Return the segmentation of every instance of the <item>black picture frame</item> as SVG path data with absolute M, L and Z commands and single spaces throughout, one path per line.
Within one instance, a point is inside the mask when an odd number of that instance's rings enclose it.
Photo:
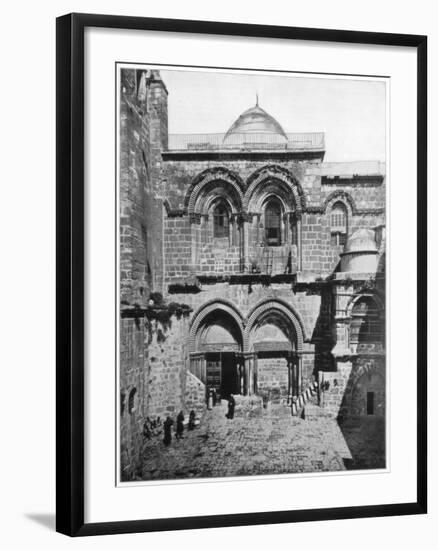
M 56 375 L 57 407 L 57 469 L 56 530 L 70 536 L 76 536 L 251 525 L 427 513 L 427 315 L 427 210 L 426 206 L 427 122 L 427 37 L 423 36 L 214 22 L 84 14 L 68 14 L 57 19 L 57 152 L 57 371 Z M 416 501 L 396 504 L 319 509 L 156 519 L 99 523 L 84 523 L 84 219 L 84 31 L 86 27 L 95 27 L 257 37 L 410 47 L 417 51 L 417 236 L 417 298 L 418 302 L 417 325 L 417 496 Z

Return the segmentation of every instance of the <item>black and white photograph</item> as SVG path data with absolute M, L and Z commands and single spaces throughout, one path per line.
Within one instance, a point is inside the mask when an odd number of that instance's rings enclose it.
M 117 198 L 117 328 L 118 428 L 117 432 L 118 483 L 251 476 L 303 475 L 385 470 L 388 466 L 387 382 L 389 369 L 386 354 L 386 177 L 388 136 L 388 82 L 385 78 L 168 66 L 116 64 Z

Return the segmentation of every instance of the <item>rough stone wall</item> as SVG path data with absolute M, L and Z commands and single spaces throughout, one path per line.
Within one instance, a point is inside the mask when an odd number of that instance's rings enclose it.
M 143 308 L 147 305 L 150 293 L 162 289 L 163 270 L 162 253 L 162 200 L 156 182 L 161 180 L 156 176 L 161 168 L 161 150 L 167 143 L 167 95 L 154 75 L 146 71 L 122 69 L 120 84 L 120 238 L 120 300 L 122 317 L 120 321 L 120 424 L 121 480 L 130 480 L 139 475 L 143 437 L 142 432 L 145 419 L 150 414 L 149 399 L 150 388 L 147 374 L 150 364 L 148 356 L 148 334 L 144 318 L 140 315 L 126 317 L 126 312 L 138 307 Z
M 167 416 L 175 417 L 180 410 L 184 409 L 186 378 L 186 367 L 188 322 L 186 318 L 179 319 L 172 317 L 168 327 L 155 320 L 149 321 L 148 360 L 145 372 L 146 376 L 145 385 L 146 393 L 145 398 L 147 413 L 150 417 L 158 417 L 162 419 Z
M 204 384 L 190 372 L 187 372 L 184 400 L 185 407 L 187 412 L 190 413 L 191 410 L 194 410 L 196 414 L 201 414 L 205 408 L 206 390 L 205 384 Z
M 120 273 L 121 303 L 129 305 L 136 304 L 142 305 L 146 304 L 151 290 L 160 291 L 162 286 L 163 270 L 162 237 L 163 233 L 161 179 L 159 175 L 161 168 L 161 150 L 167 142 L 162 135 L 167 133 L 167 115 L 163 106 L 167 104 L 167 94 L 146 71 L 123 69 L 121 75 L 120 130 Z M 145 86 L 142 90 L 142 80 Z
M 320 404 L 323 408 L 326 415 L 337 420 L 343 402 L 351 374 L 352 366 L 351 361 L 337 362 L 337 370 L 334 372 L 319 372 L 319 380 L 322 387 Z
M 147 350 L 146 343 L 147 337 L 143 320 L 129 319 L 121 319 L 120 326 L 120 436 L 121 467 L 120 474 L 122 480 L 131 480 L 140 474 L 141 465 L 142 429 L 146 415 L 145 388 L 146 381 L 144 376 L 145 366 L 147 362 Z
M 352 361 L 338 362 L 336 372 L 320 372 L 320 380 L 324 389 L 321 393 L 321 404 L 328 416 L 335 418 L 355 418 L 367 416 L 367 392 L 374 392 L 374 409 L 373 416 L 384 417 L 386 404 L 385 389 L 385 361 L 383 357 L 371 358 L 359 356 Z
M 303 348 L 304 353 L 302 359 L 302 380 L 303 386 L 310 384 L 317 371 L 327 360 L 326 354 L 322 355 L 318 342 L 312 343 L 316 325 L 321 322 L 321 316 L 329 315 L 328 311 L 321 313 L 321 296 L 317 294 L 309 295 L 304 292 L 293 293 L 289 284 L 273 284 L 268 287 L 260 284 L 247 285 L 223 283 L 218 283 L 209 285 L 205 284 L 201 292 L 197 293 L 177 294 L 168 295 L 167 299 L 188 304 L 193 310 L 188 320 L 188 325 L 205 303 L 216 300 L 225 300 L 233 304 L 245 318 L 254 307 L 266 299 L 278 299 L 291 305 L 293 309 L 297 311 L 303 323 L 306 339 Z M 287 369 L 286 378 L 282 383 L 287 389 Z M 186 355 L 187 365 L 189 360 L 189 350 L 187 349 Z M 328 350 L 324 349 L 324 353 Z
M 164 224 L 164 244 L 165 270 L 165 278 L 166 284 L 174 280 L 189 275 L 191 271 L 192 243 L 192 237 L 191 228 L 188 217 L 166 217 Z
M 258 393 L 263 396 L 266 395 L 272 401 L 284 402 L 287 398 L 288 386 L 288 368 L 286 359 L 283 357 L 259 357 L 257 361 L 258 374 L 257 377 Z
M 199 226 L 194 226 L 192 230 L 200 234 L 195 236 L 198 244 L 195 259 L 195 265 L 199 272 L 203 274 L 215 273 L 219 274 L 226 273 L 238 273 L 240 270 L 240 248 L 233 243 L 232 236 L 223 238 L 214 237 L 213 220 L 211 214 L 208 220 L 202 219 Z
M 302 187 L 308 210 L 302 214 L 301 229 L 302 271 L 317 277 L 326 277 L 336 269 L 343 246 L 331 244 L 331 234 L 330 219 L 331 205 L 338 200 L 343 201 L 348 210 L 348 234 L 359 228 L 374 228 L 384 223 L 385 191 L 385 181 L 378 177 L 365 180 L 359 178 L 348 180 L 338 179 L 326 181 L 320 174 L 319 164 L 316 160 L 308 161 L 253 159 L 204 160 L 199 156 L 189 160 L 164 159 L 163 168 L 166 179 L 166 199 L 171 210 L 180 212 L 177 221 L 169 219 L 166 225 L 166 251 L 167 279 L 186 276 L 191 272 L 208 273 L 239 272 L 240 268 L 239 260 L 243 253 L 236 243 L 225 253 L 222 247 L 211 239 L 211 220 L 206 221 L 202 218 L 199 224 L 190 222 L 188 215 L 183 213 L 186 206 L 187 195 L 195 178 L 205 170 L 223 166 L 235 173 L 245 183 L 256 170 L 266 166 L 273 165 L 286 168 Z M 254 219 L 245 224 L 247 247 L 246 265 L 253 258 L 259 257 L 261 233 L 257 228 L 257 221 Z M 180 231 L 183 248 L 175 258 L 172 249 L 168 246 L 170 238 L 175 236 L 176 230 Z M 286 251 L 276 247 L 276 255 L 282 253 L 286 259 L 288 251 L 292 249 L 294 265 L 297 266 L 296 247 L 290 245 Z

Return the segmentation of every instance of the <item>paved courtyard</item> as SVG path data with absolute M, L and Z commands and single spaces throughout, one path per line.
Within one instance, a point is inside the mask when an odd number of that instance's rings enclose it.
M 143 480 L 172 479 L 195 477 L 215 477 L 261 475 L 346 470 L 345 462 L 352 458 L 341 431 L 336 421 L 316 416 L 305 420 L 291 416 L 289 408 L 279 405 L 272 405 L 270 409 L 264 409 L 256 404 L 237 405 L 234 419 L 230 420 L 226 418 L 227 406 L 225 401 L 205 413 L 199 425 L 192 431 L 185 429 L 183 440 L 175 440 L 174 431 L 171 445 L 167 448 L 162 441 L 162 434 L 146 442 L 144 446 Z

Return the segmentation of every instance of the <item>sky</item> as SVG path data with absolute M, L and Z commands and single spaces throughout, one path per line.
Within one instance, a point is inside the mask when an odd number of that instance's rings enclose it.
M 301 132 L 324 132 L 326 145 L 325 162 L 368 160 L 385 160 L 386 84 L 383 80 L 365 80 L 336 76 L 324 77 L 294 76 L 290 74 L 240 73 L 236 71 L 216 71 L 185 69 L 161 69 L 160 73 L 169 93 L 169 133 L 225 133 L 242 112 L 256 104 L 256 93 L 259 98 L 259 105 L 279 122 L 286 133 Z

